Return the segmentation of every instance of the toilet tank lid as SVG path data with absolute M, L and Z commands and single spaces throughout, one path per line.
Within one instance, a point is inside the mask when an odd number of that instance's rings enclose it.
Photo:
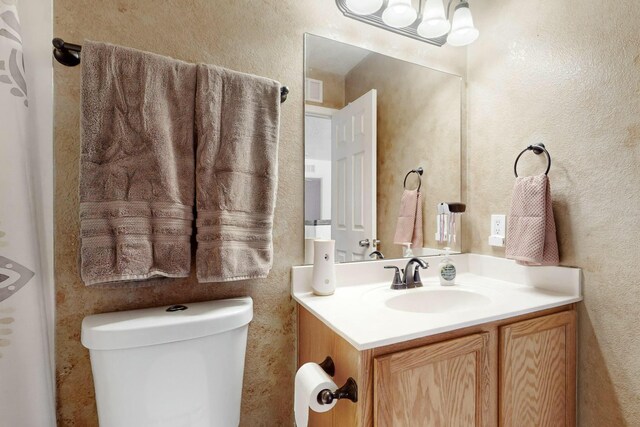
M 141 347 L 186 340 L 217 334 L 244 326 L 252 320 L 253 312 L 253 302 L 251 297 L 237 298 L 193 303 L 92 315 L 84 318 L 82 324 L 81 341 L 85 347 L 94 350 L 110 350 Z

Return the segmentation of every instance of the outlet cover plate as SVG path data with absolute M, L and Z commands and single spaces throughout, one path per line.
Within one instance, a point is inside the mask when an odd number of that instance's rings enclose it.
M 489 237 L 489 245 L 501 247 L 505 245 L 506 231 L 506 215 L 495 214 L 491 216 L 491 234 Z

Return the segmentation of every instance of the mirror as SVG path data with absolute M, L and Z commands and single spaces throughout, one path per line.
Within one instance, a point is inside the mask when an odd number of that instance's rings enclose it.
M 460 247 L 460 226 L 449 221 L 461 221 L 461 215 L 438 216 L 438 202 L 461 202 L 461 77 L 322 37 L 305 34 L 305 263 L 313 263 L 313 239 L 335 239 L 335 262 L 368 261 L 379 257 L 378 250 L 386 259 L 415 255 L 439 255 L 447 245 L 456 253 Z M 403 218 L 398 220 L 402 205 Z

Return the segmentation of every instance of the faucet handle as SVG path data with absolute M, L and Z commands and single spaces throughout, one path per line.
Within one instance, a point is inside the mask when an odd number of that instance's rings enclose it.
M 400 269 L 398 267 L 394 266 L 386 266 L 383 268 L 388 269 L 395 269 L 394 277 L 392 282 L 391 289 L 405 289 L 406 285 L 403 281 L 400 273 Z

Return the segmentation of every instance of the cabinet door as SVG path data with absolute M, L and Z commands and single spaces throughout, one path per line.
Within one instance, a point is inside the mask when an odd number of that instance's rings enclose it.
M 379 426 L 453 427 L 482 426 L 489 426 L 491 394 L 491 369 L 489 357 L 490 333 L 482 333 L 374 358 L 374 425 Z
M 576 396 L 575 357 L 575 311 L 568 311 L 501 327 L 500 374 L 500 426 L 519 427 L 575 426 L 575 400 Z

